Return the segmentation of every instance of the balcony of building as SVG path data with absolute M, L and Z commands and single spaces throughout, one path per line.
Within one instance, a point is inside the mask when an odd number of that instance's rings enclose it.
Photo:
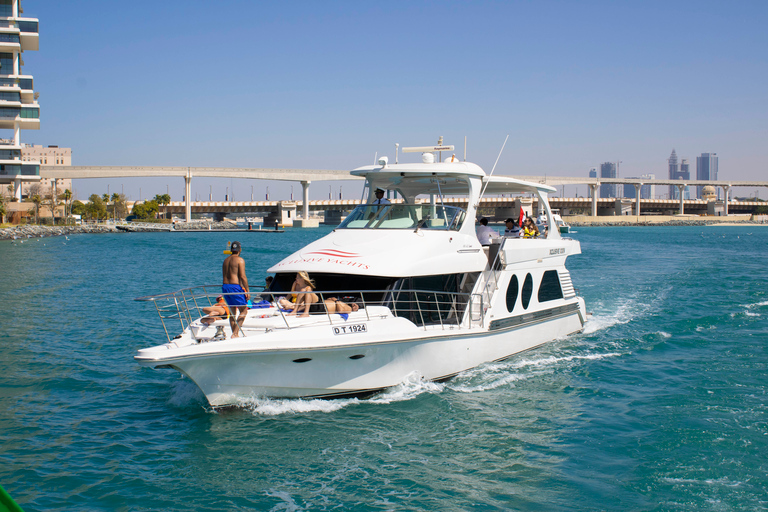
M 39 129 L 40 124 L 39 119 L 39 105 L 27 106 L 4 106 L 0 101 L 0 129 L 13 129 L 18 122 L 20 128 L 25 129 Z
M 23 51 L 37 51 L 39 48 L 39 23 L 37 19 L 29 18 L 20 18 L 18 21 L 18 25 L 20 32 L 20 40 Z
M 27 179 L 31 177 L 35 177 L 39 178 L 39 170 L 40 166 L 38 164 L 4 163 L 0 163 L 0 178 L 11 179 L 20 178 L 22 177 Z
M 34 102 L 33 80 L 31 76 L 6 76 L 0 75 L 0 96 L 6 96 L 6 99 L 11 97 L 4 93 L 16 93 L 20 95 L 20 101 L 25 104 L 32 103 Z
M 7 53 L 17 53 L 21 51 L 21 39 L 19 34 L 17 31 L 16 33 L 7 31 L 0 30 L 0 52 Z

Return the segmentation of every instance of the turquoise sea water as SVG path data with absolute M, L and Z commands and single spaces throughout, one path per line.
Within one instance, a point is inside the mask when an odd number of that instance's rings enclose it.
M 195 386 L 175 372 L 141 368 L 131 359 L 137 349 L 164 341 L 155 313 L 133 297 L 218 281 L 223 250 L 233 235 L 166 233 L 86 235 L 0 243 L 2 318 L 0 322 L 0 483 L 28 512 L 86 510 L 693 510 L 731 511 L 768 509 L 768 286 L 768 229 L 761 227 L 578 228 L 583 254 L 568 260 L 574 283 L 593 314 L 584 332 L 500 363 L 488 364 L 441 384 L 404 383 L 369 400 L 268 400 L 241 411 L 212 412 Z M 266 269 L 296 248 L 329 231 L 321 228 L 275 234 L 239 233 L 251 285 L 263 282 Z

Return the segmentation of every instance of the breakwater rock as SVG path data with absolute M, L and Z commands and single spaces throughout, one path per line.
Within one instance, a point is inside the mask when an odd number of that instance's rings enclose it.
M 174 226 L 174 231 L 188 231 L 213 230 L 218 230 L 237 229 L 238 227 L 236 223 L 226 221 L 220 222 L 198 221 L 191 221 L 189 222 L 177 222 Z
M 21 238 L 35 238 L 87 233 L 112 233 L 116 231 L 114 226 L 100 225 L 53 226 L 23 225 L 25 226 L 16 226 L 4 229 L 0 229 L 0 240 L 11 240 Z
M 615 220 L 606 222 L 585 222 L 573 221 L 568 223 L 573 227 L 619 227 L 642 226 L 699 226 L 720 225 L 725 223 L 722 221 L 700 220 L 672 220 L 660 222 L 647 221 L 635 221 L 633 220 L 624 222 Z M 755 225 L 759 223 L 748 220 L 742 220 L 734 219 L 726 221 L 729 224 L 734 224 Z

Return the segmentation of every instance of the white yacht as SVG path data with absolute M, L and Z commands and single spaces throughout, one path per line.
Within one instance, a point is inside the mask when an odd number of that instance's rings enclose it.
M 556 190 L 546 185 L 487 175 L 479 166 L 468 162 L 435 163 L 433 153 L 425 152 L 420 163 L 388 163 L 385 156 L 376 165 L 357 168 L 351 174 L 364 177 L 369 199 L 377 188 L 387 191 L 391 204 L 373 205 L 371 201 L 356 208 L 333 232 L 274 264 L 268 271 L 276 275 L 266 298 L 287 294 L 297 272 L 305 270 L 316 283 L 319 311 L 306 317 L 290 316 L 272 305 L 248 311 L 241 337 L 232 338 L 228 320 L 216 320 L 209 326 L 200 321 L 201 309 L 221 293 L 214 287 L 200 287 L 138 299 L 152 301 L 158 309 L 168 340 L 164 344 L 139 350 L 134 359 L 143 366 L 175 369 L 192 379 L 214 407 L 245 405 L 262 397 L 323 397 L 362 396 L 414 378 L 440 381 L 487 362 L 501 360 L 581 330 L 586 320 L 584 300 L 577 296 L 565 263 L 567 256 L 581 253 L 579 241 L 562 237 L 556 229 L 545 239 L 500 238 L 484 248 L 478 241 L 474 227 L 482 194 L 536 194 L 552 226 L 554 222 L 546 195 Z M 359 310 L 344 315 L 328 313 L 321 304 L 331 296 L 359 304 Z M 442 204 L 445 196 L 466 198 L 466 209 Z

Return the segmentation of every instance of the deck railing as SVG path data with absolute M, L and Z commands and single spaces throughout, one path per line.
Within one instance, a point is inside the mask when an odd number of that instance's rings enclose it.
M 314 318 L 325 316 L 331 326 L 347 321 L 337 313 L 329 313 L 325 305 L 327 299 L 336 298 L 349 305 L 356 304 L 367 320 L 379 315 L 371 312 L 371 306 L 386 306 L 394 316 L 405 318 L 422 328 L 455 329 L 469 328 L 484 325 L 486 308 L 482 307 L 483 295 L 419 289 L 384 290 L 347 290 L 304 292 L 292 292 L 297 294 L 314 293 L 319 297 L 310 310 L 310 316 Z M 150 302 L 155 306 L 168 341 L 178 338 L 196 320 L 204 316 L 203 308 L 214 306 L 218 297 L 229 295 L 221 292 L 221 285 L 202 285 L 164 294 L 142 297 L 134 300 Z M 249 330 L 265 328 L 249 325 L 248 317 L 261 316 L 259 311 L 268 309 L 265 304 L 259 309 L 259 300 L 263 298 L 270 307 L 277 307 L 281 292 L 251 292 L 253 307 L 249 310 L 242 330 L 246 336 Z M 290 323 L 290 310 L 279 308 L 274 315 L 281 318 L 281 324 L 270 328 L 302 329 L 306 324 Z

